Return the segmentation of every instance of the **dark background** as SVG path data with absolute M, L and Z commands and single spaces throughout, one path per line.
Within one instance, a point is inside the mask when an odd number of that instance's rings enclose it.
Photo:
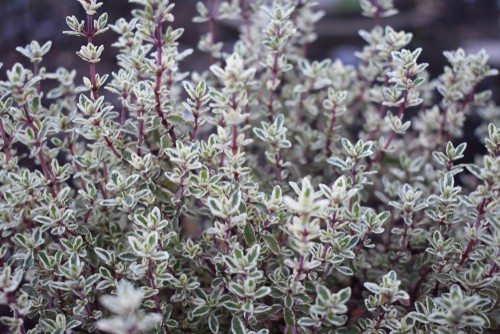
M 440 74 L 447 63 L 441 52 L 462 47 L 469 53 L 477 53 L 482 47 L 490 54 L 490 65 L 500 69 L 500 0 L 395 0 L 395 5 L 401 11 L 398 15 L 382 20 L 381 25 L 389 25 L 396 29 L 414 33 L 409 49 L 423 47 L 423 52 L 418 61 L 430 63 L 429 70 L 433 79 Z M 61 31 L 68 30 L 65 21 L 66 16 L 74 15 L 79 19 L 85 19 L 85 14 L 80 4 L 75 0 L 0 0 L 0 61 L 5 65 L 0 71 L 0 80 L 6 80 L 5 71 L 18 61 L 31 68 L 30 61 L 14 50 L 18 46 L 24 46 L 34 39 L 42 43 L 51 39 L 53 43 L 51 51 L 45 58 L 43 64 L 50 72 L 61 66 L 80 71 L 75 83 L 81 84 L 81 75 L 88 75 L 88 66 L 75 53 L 86 42 L 85 38 L 63 35 Z M 370 30 L 373 25 L 372 19 L 360 16 L 359 0 L 315 0 L 326 14 L 317 24 L 318 39 L 307 49 L 309 59 L 340 58 L 346 63 L 355 64 L 354 52 L 361 49 L 365 43 L 358 35 L 359 29 Z M 175 17 L 174 28 L 181 27 L 186 29 L 180 40 L 180 49 L 192 48 L 196 51 L 181 63 L 181 70 L 206 70 L 210 58 L 196 49 L 200 35 L 208 32 L 208 23 L 194 23 L 190 20 L 196 15 L 195 5 L 199 0 L 177 0 L 173 13 Z M 106 46 L 101 61 L 97 66 L 97 73 L 108 73 L 118 70 L 115 59 L 117 50 L 110 45 L 119 37 L 113 32 L 109 31 L 95 38 L 95 43 Z M 464 162 L 473 162 L 475 154 L 484 152 L 484 145 L 474 134 L 474 129 L 482 122 L 476 113 L 471 113 L 465 125 L 464 138 L 456 139 L 458 143 L 464 141 L 469 143 Z M 99 13 L 106 11 L 109 16 L 108 23 L 113 23 L 120 17 L 131 18 L 130 11 L 138 6 L 125 0 L 100 0 L 104 3 Z M 216 41 L 224 41 L 224 50 L 230 53 L 234 42 L 238 37 L 239 22 L 220 22 L 216 23 Z M 488 78 L 479 86 L 479 90 L 490 89 L 497 104 L 500 100 L 500 76 Z
M 414 38 L 410 48 L 423 47 L 422 61 L 431 63 L 430 70 L 434 77 L 439 74 L 446 62 L 441 51 L 455 49 L 461 46 L 470 52 L 476 52 L 483 47 L 490 53 L 492 66 L 500 67 L 500 30 L 499 17 L 500 0 L 396 0 L 395 2 L 401 13 L 396 16 L 382 20 L 382 24 L 388 24 L 399 30 L 413 31 Z M 49 70 L 54 70 L 57 66 L 61 66 L 86 70 L 85 64 L 74 54 L 85 41 L 81 38 L 63 35 L 61 31 L 66 30 L 65 17 L 73 14 L 78 18 L 84 18 L 84 12 L 76 0 L 0 0 L 0 61 L 4 63 L 4 67 L 0 72 L 0 78 L 5 78 L 4 70 L 19 61 L 26 63 L 22 56 L 14 50 L 18 46 L 24 46 L 32 40 L 42 42 L 53 40 L 53 48 L 44 61 Z M 360 16 L 358 0 L 319 0 L 320 7 L 328 13 L 317 25 L 318 40 L 308 49 L 308 56 L 313 59 L 334 58 L 339 57 L 349 63 L 354 63 L 353 52 L 362 48 L 363 42 L 356 32 L 361 28 L 368 29 L 372 26 L 371 20 Z M 195 5 L 198 0 L 180 0 L 175 2 L 173 27 L 183 26 L 186 30 L 181 39 L 181 48 L 196 48 L 199 35 L 207 31 L 207 24 L 192 23 L 191 19 L 195 14 Z M 105 44 L 106 50 L 103 56 L 103 62 L 97 65 L 99 70 L 108 72 L 117 68 L 113 61 L 117 51 L 109 45 L 118 37 L 110 31 L 96 38 L 96 44 Z M 104 4 L 101 9 L 109 13 L 109 23 L 113 23 L 120 17 L 131 18 L 130 10 L 136 6 L 125 0 L 101 0 Z M 216 39 L 225 41 L 225 49 L 230 50 L 233 42 L 237 37 L 237 25 L 229 23 L 217 22 Z M 196 53 L 183 62 L 184 69 L 203 69 L 207 64 L 207 57 L 197 57 Z M 487 85 L 498 91 L 498 79 L 491 79 Z

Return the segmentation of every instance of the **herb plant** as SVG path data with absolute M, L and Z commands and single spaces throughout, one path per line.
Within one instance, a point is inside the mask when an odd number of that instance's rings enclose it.
M 211 1 L 198 3 L 194 22 L 206 25 L 208 33 L 200 38 L 199 49 L 207 54 L 207 68 L 200 72 L 183 72 L 192 50 L 179 50 L 183 29 L 173 29 L 174 5 L 166 0 L 129 0 L 136 5 L 129 18 L 110 24 L 98 0 L 78 0 L 86 15 L 67 17 L 68 34 L 83 41 L 77 54 L 90 70 L 81 79 L 73 69 L 43 67 L 52 44 L 33 42 L 17 49 L 28 60 L 7 70 L 7 80 L 0 82 L 0 233 L 0 302 L 10 310 L 0 319 L 6 331 L 14 333 L 374 333 L 481 333 L 495 330 L 500 317 L 498 305 L 500 250 L 500 113 L 489 91 L 481 90 L 481 82 L 498 71 L 489 67 L 487 53 L 468 54 L 462 49 L 443 52 L 449 63 L 438 77 L 431 78 L 419 58 L 423 49 L 408 50 L 413 34 L 382 26 L 383 18 L 397 13 L 392 0 L 360 0 L 363 15 L 373 18 L 374 28 L 359 33 L 367 45 L 356 54 L 360 65 L 345 65 L 339 60 L 310 61 L 305 50 L 315 40 L 314 25 L 323 16 L 311 0 L 253 1 Z M 119 71 L 108 73 L 99 63 L 106 46 L 99 45 L 99 35 L 116 33 Z M 485 153 L 467 151 L 467 143 L 462 141 L 466 118 L 473 112 L 483 119 L 475 134 L 484 141 Z M 218 20 L 232 20 L 240 25 L 240 38 L 232 48 L 224 47 L 214 32 Z M 475 156 L 474 164 L 461 163 L 465 155 Z

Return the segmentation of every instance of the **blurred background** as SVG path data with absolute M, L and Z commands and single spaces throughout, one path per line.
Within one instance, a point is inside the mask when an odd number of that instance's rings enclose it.
M 500 67 L 500 0 L 395 0 L 396 7 L 400 9 L 400 14 L 382 21 L 396 29 L 414 32 L 414 37 L 411 47 L 423 47 L 422 61 L 430 62 L 432 75 L 437 75 L 445 63 L 442 51 L 463 47 L 470 52 L 476 52 L 483 47 L 490 53 L 492 66 Z M 0 61 L 4 63 L 4 68 L 0 74 L 0 78 L 5 78 L 5 69 L 10 67 L 16 62 L 26 60 L 14 50 L 18 46 L 24 46 L 32 40 L 43 42 L 49 39 L 53 41 L 52 49 L 44 64 L 51 70 L 59 66 L 86 69 L 85 65 L 75 54 L 84 40 L 64 35 L 61 31 L 66 30 L 65 17 L 69 15 L 84 17 L 83 8 L 74 0 L 0 0 Z M 332 58 L 339 58 L 348 63 L 356 63 L 353 52 L 360 49 L 363 43 L 357 33 L 360 28 L 369 29 L 372 24 L 370 19 L 361 17 L 358 0 L 318 0 L 319 7 L 327 13 L 317 26 L 318 39 L 309 49 L 309 57 L 313 59 Z M 182 48 L 195 48 L 200 34 L 207 32 L 207 24 L 195 24 L 190 21 L 195 14 L 195 5 L 198 0 L 177 0 L 174 11 L 175 19 L 174 26 L 182 26 L 187 29 L 181 39 Z M 102 8 L 109 13 L 109 22 L 113 23 L 120 17 L 130 18 L 130 10 L 135 7 L 126 0 L 101 0 L 104 4 Z M 117 37 L 112 31 L 96 37 L 96 42 L 104 44 L 107 50 L 104 54 L 103 61 L 98 67 L 115 70 L 114 59 L 116 52 L 110 45 Z M 231 48 L 232 43 L 237 37 L 237 26 L 218 22 L 217 27 L 217 40 L 224 40 L 226 48 Z M 194 54 L 185 63 L 186 69 L 206 67 L 204 57 L 198 57 Z M 499 84 L 498 78 L 489 81 L 492 89 L 498 90 Z
M 490 65 L 500 69 L 500 0 L 394 0 L 396 7 L 401 11 L 398 15 L 381 20 L 383 25 L 390 25 L 397 30 L 411 31 L 414 36 L 410 48 L 423 47 L 423 52 L 418 61 L 430 63 L 429 70 L 433 78 L 441 74 L 446 61 L 441 52 L 462 47 L 469 53 L 475 53 L 484 48 L 490 54 Z M 75 53 L 86 40 L 65 35 L 61 32 L 68 29 L 65 22 L 66 16 L 73 15 L 82 20 L 86 15 L 76 0 L 0 0 L 0 62 L 4 62 L 4 66 L 0 71 L 0 81 L 6 78 L 5 71 L 18 61 L 30 67 L 26 59 L 14 50 L 18 46 L 24 46 L 34 39 L 42 43 L 48 40 L 53 40 L 52 49 L 42 63 L 52 72 L 59 66 L 76 69 L 83 75 L 87 75 L 88 67 Z M 309 59 L 340 58 L 346 63 L 354 64 L 358 61 L 353 54 L 365 44 L 358 34 L 359 29 L 369 29 L 373 26 L 372 19 L 360 16 L 359 0 L 317 0 L 319 7 L 327 13 L 317 24 L 318 39 L 308 49 Z M 180 40 L 180 49 L 192 48 L 196 52 L 181 63 L 181 70 L 205 70 L 208 64 L 208 56 L 196 50 L 199 37 L 208 31 L 208 23 L 193 23 L 192 19 L 196 14 L 195 6 L 198 0 L 170 0 L 176 4 L 173 12 L 175 19 L 172 26 L 186 28 Z M 115 33 L 110 31 L 96 37 L 95 43 L 105 45 L 105 51 L 101 61 L 97 66 L 97 72 L 106 73 L 117 70 L 115 59 L 116 51 L 111 45 L 118 37 Z M 484 147 L 474 134 L 474 130 L 481 121 L 475 112 L 467 120 L 463 139 L 470 143 L 466 160 L 471 163 L 475 153 L 483 152 Z M 113 23 L 120 17 L 131 18 L 130 11 L 137 6 L 126 0 L 101 0 L 103 4 L 102 10 L 109 13 L 109 23 Z M 239 24 L 235 22 L 216 22 L 216 41 L 223 41 L 225 51 L 230 52 L 234 42 L 238 37 Z M 489 89 L 493 91 L 494 100 L 500 105 L 500 76 L 490 77 L 480 85 L 479 90 Z

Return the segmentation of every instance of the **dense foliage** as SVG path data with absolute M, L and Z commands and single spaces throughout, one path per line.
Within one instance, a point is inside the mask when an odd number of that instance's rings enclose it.
M 468 54 L 461 50 L 443 52 L 449 64 L 438 77 L 432 79 L 419 59 L 422 49 L 406 50 L 413 34 L 382 26 L 383 18 L 397 13 L 392 0 L 360 0 L 363 15 L 373 18 L 374 28 L 360 33 L 367 45 L 355 55 L 361 60 L 356 67 L 337 60 L 309 61 L 305 56 L 307 47 L 315 40 L 314 25 L 322 16 L 310 0 L 199 2 L 194 21 L 209 27 L 197 46 L 207 54 L 208 69 L 200 73 L 181 71 L 192 51 L 177 48 L 184 30 L 172 28 L 174 5 L 165 0 L 129 0 L 137 6 L 130 17 L 109 25 L 98 0 L 79 0 L 87 18 L 67 17 L 68 34 L 84 38 L 77 55 L 90 66 L 88 75 L 78 79 L 76 70 L 43 68 L 43 58 L 49 55 L 51 44 L 34 42 L 18 49 L 32 64 L 15 64 L 0 85 L 1 168 L 0 173 L 0 302 L 11 311 L 0 320 L 11 333 L 314 333 L 480 333 L 494 330 L 500 318 L 498 306 L 500 247 L 500 114 L 488 91 L 480 91 L 480 82 L 498 72 L 488 66 L 486 53 Z M 98 35 L 116 33 L 119 72 L 108 73 L 98 64 L 105 47 L 98 45 Z M 462 139 L 466 117 L 474 112 L 483 120 L 475 133 L 485 143 L 484 155 L 468 151 Z M 218 20 L 231 20 L 240 25 L 240 38 L 228 55 L 214 32 Z M 460 163 L 465 154 L 476 155 L 474 164 Z

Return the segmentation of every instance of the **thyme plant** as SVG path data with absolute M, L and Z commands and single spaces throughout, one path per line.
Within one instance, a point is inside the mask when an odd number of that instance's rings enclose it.
M 199 72 L 183 71 L 192 51 L 178 48 L 184 30 L 171 28 L 176 8 L 167 0 L 129 0 L 136 6 L 129 17 L 110 23 L 98 0 L 79 0 L 83 14 L 67 17 L 68 35 L 81 38 L 82 46 L 76 54 L 89 68 L 82 78 L 72 69 L 44 67 L 44 58 L 53 53 L 50 42 L 33 42 L 17 49 L 26 59 L 6 71 L 7 80 L 0 82 L 0 233 L 0 303 L 9 309 L 1 318 L 4 331 L 12 333 L 309 333 L 480 333 L 497 330 L 500 251 L 500 113 L 490 91 L 481 91 L 481 82 L 498 71 L 489 67 L 487 53 L 468 54 L 462 49 L 443 52 L 449 64 L 438 77 L 431 78 L 419 57 L 424 49 L 407 50 L 413 34 L 383 25 L 383 18 L 398 13 L 391 0 L 360 0 L 363 15 L 373 18 L 374 28 L 359 33 L 367 45 L 356 53 L 360 65 L 347 65 L 338 60 L 313 61 L 306 58 L 306 48 L 315 40 L 314 25 L 323 15 L 310 0 L 198 2 L 195 23 L 206 25 L 208 33 L 200 38 L 199 49 L 207 54 L 207 68 Z M 475 133 L 484 144 L 484 153 L 471 151 L 462 139 L 467 117 L 474 112 L 483 120 Z M 117 71 L 109 73 L 99 60 L 109 46 L 100 45 L 99 34 L 116 34 Z M 230 49 L 218 40 L 215 27 L 220 20 L 232 20 L 240 26 L 240 38 Z M 474 156 L 474 163 L 462 163 L 464 155 Z

